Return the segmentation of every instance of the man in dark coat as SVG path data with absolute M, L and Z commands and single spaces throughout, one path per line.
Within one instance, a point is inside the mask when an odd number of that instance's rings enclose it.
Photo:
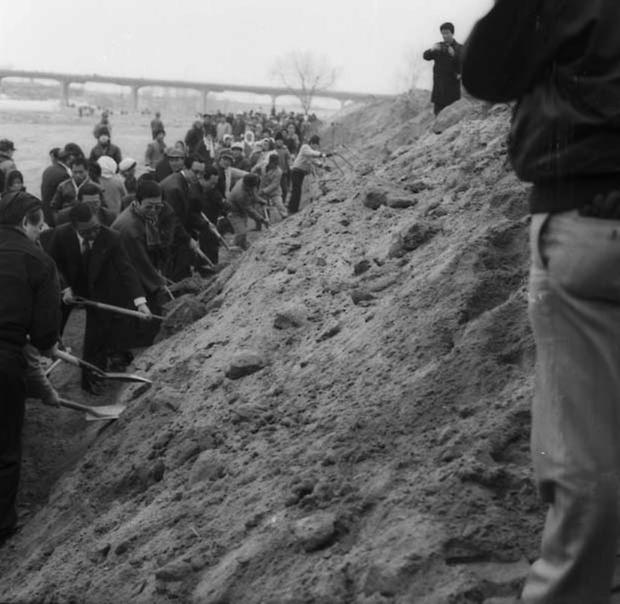
M 161 119 L 161 112 L 156 112 L 153 120 L 151 120 L 150 124 L 152 135 L 152 139 L 155 140 L 159 131 L 165 131 L 164 125 Z
M 443 109 L 461 98 L 461 62 L 462 46 L 454 40 L 454 33 L 455 29 L 452 23 L 446 22 L 439 27 L 443 40 L 424 52 L 423 57 L 427 61 L 434 60 L 433 75 L 433 88 L 431 98 L 436 116 Z
M 162 200 L 161 186 L 156 182 L 143 177 L 138 180 L 136 198 L 116 219 L 111 227 L 119 233 L 123 245 L 135 268 L 146 296 L 149 307 L 155 314 L 161 314 L 162 305 L 167 300 L 166 283 L 163 272 L 170 259 L 176 226 L 178 222 L 173 210 Z M 146 346 L 151 344 L 159 328 L 159 324 L 140 322 L 137 346 Z
M 110 139 L 110 132 L 107 126 L 103 126 L 98 129 L 98 133 L 97 137 L 98 143 L 92 148 L 89 159 L 92 163 L 96 163 L 99 158 L 103 156 L 111 157 L 116 163 L 117 165 L 121 163 L 122 159 L 122 155 L 119 147 L 113 144 Z
M 52 357 L 55 352 L 60 317 L 58 303 L 60 293 L 56 269 L 52 260 L 35 243 L 44 225 L 41 201 L 26 192 L 16 192 L 3 197 L 0 203 L 0 289 L 3 293 L 0 297 L 0 545 L 16 531 L 18 518 L 15 505 L 20 473 L 21 449 L 21 435 L 24 417 L 26 392 L 26 361 L 23 352 L 28 341 L 44 355 Z
M 73 158 L 67 153 L 61 150 L 58 155 L 58 158 L 43 171 L 41 182 L 41 198 L 45 219 L 48 225 L 54 226 L 54 216 L 51 205 L 54 196 L 59 185 L 66 180 L 71 179 L 72 175 L 69 160 Z
M 140 312 L 148 316 L 150 312 L 140 280 L 123 247 L 118 233 L 101 224 L 88 205 L 81 203 L 72 208 L 69 215 L 71 223 L 55 228 L 47 250 L 57 264 L 62 279 L 64 304 L 71 304 L 76 296 L 122 307 L 135 307 Z M 85 360 L 106 370 L 109 355 L 124 348 L 123 333 L 118 333 L 121 323 L 113 313 L 87 307 L 83 354 Z M 102 390 L 96 378 L 89 371 L 82 371 L 82 389 L 98 395 Z
M 167 177 L 182 170 L 184 165 L 185 155 L 184 151 L 175 146 L 166 148 L 165 155 L 155 166 L 155 179 L 157 182 L 161 182 Z
M 70 177 L 62 181 L 58 186 L 51 201 L 51 212 L 53 216 L 53 222 L 49 224 L 55 225 L 58 221 L 58 217 L 59 213 L 64 212 L 65 219 L 69 210 L 77 201 L 81 188 L 87 185 L 93 185 L 100 189 L 102 188 L 91 181 L 88 170 L 88 164 L 85 158 L 79 157 L 73 161 L 70 172 Z
M 77 199 L 72 206 L 64 208 L 57 216 L 56 226 L 64 224 L 70 223 L 70 213 L 73 206 L 79 203 L 84 203 L 90 207 L 92 212 L 97 218 L 100 224 L 109 228 L 115 220 L 117 215 L 113 212 L 103 206 L 103 196 L 101 188 L 95 183 L 89 182 L 79 188 Z
M 189 158 L 185 161 L 184 169 L 169 176 L 161 182 L 161 186 L 163 198 L 174 211 L 179 221 L 179 230 L 181 237 L 177 237 L 173 250 L 173 264 L 168 273 L 168 277 L 175 282 L 191 275 L 191 266 L 196 265 L 196 255 L 202 255 L 198 242 L 191 235 L 209 227 L 200 217 L 200 194 L 197 187 L 197 179 L 191 169 L 194 164 L 199 165 L 204 173 L 204 164 Z
M 212 166 L 205 169 L 205 172 L 200 182 L 201 188 L 201 209 L 203 213 L 213 226 L 217 225 L 221 218 L 225 218 L 229 210 L 229 206 L 225 201 L 218 186 L 219 178 L 219 170 Z M 213 264 L 217 264 L 219 260 L 219 253 L 220 239 L 213 230 L 211 226 L 207 229 L 201 230 L 199 238 L 199 242 L 202 250 Z

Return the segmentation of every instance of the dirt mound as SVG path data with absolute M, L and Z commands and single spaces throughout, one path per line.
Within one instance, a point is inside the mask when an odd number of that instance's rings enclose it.
M 321 200 L 273 229 L 197 298 L 207 313 L 196 323 L 154 346 L 136 364 L 156 383 L 147 393 L 130 386 L 121 395 L 129 410 L 103 431 L 78 465 L 55 485 L 48 502 L 0 554 L 0 588 L 5 602 L 267 603 L 475 603 L 516 594 L 536 549 L 542 516 L 529 471 L 528 438 L 533 348 L 526 320 L 527 221 L 525 189 L 507 168 L 505 145 L 508 111 L 500 106 L 487 114 L 477 105 L 465 118 L 436 135 L 429 128 L 434 118 L 423 113 L 409 119 L 423 124 L 413 144 L 393 143 L 394 111 L 385 110 L 385 128 L 375 127 L 372 150 L 347 144 L 356 171 L 333 172 Z M 373 210 L 364 203 L 372 190 L 381 201 Z M 371 165 L 376 146 L 387 149 L 385 157 Z

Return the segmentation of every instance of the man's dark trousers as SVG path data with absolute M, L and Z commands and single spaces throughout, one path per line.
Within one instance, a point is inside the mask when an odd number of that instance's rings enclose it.
M 300 201 L 301 199 L 303 182 L 306 174 L 303 170 L 293 168 L 291 172 L 291 195 L 288 207 L 290 213 L 297 213 L 299 210 Z
M 16 526 L 17 522 L 16 500 L 20 475 L 21 453 L 21 436 L 24 418 L 26 391 L 24 374 L 21 372 L 0 367 L 0 538 L 10 535 Z

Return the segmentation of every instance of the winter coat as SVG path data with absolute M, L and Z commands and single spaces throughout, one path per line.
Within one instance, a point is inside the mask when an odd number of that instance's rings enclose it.
M 618 127 L 620 100 L 620 38 L 612 24 L 620 23 L 620 4 L 615 0 L 568 0 L 560 3 L 549 0 L 519 3 L 508 0 L 498 0 L 491 11 L 475 27 L 466 45 L 463 68 L 464 84 L 473 95 L 494 102 L 507 102 L 518 98 L 509 139 L 509 153 L 516 172 L 521 179 L 535 184 L 530 202 L 531 212 L 565 211 L 581 207 L 597 195 L 620 189 L 620 131 Z
M 110 142 L 104 146 L 100 143 L 98 143 L 92 148 L 89 159 L 93 163 L 97 161 L 100 157 L 105 156 L 111 157 L 117 164 L 120 164 L 122 160 L 122 156 L 119 147 L 115 145 Z
M 462 45 L 454 41 L 449 45 L 444 42 L 440 43 L 441 47 L 439 50 L 431 49 L 425 51 L 423 55 L 424 60 L 434 60 L 433 75 L 433 88 L 431 98 L 431 102 L 437 105 L 444 107 L 449 105 L 461 98 L 461 84 L 460 80 L 461 66 Z M 453 47 L 454 53 L 453 57 L 448 50 L 449 46 Z

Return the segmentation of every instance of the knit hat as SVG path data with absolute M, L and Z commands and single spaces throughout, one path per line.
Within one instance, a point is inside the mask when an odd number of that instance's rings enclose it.
M 110 136 L 110 132 L 108 127 L 103 125 L 97 128 L 97 135 L 96 133 L 97 138 L 98 138 L 103 135 L 107 135 L 108 137 Z
M 176 147 L 167 147 L 165 151 L 165 156 L 169 158 L 183 158 L 186 156 L 185 155 L 184 151 Z
M 124 172 L 129 171 L 134 168 L 137 164 L 137 161 L 132 158 L 128 157 L 124 159 L 123 159 L 118 166 L 120 172 Z
M 42 208 L 42 204 L 40 200 L 28 192 L 18 191 L 19 192 L 10 193 L 2 197 L 0 201 L 0 224 L 9 225 L 19 225 L 26 215 L 34 211 Z
M 12 141 L 8 139 L 0 139 L 0 151 L 13 151 L 17 150 L 15 149 L 13 141 Z
M 102 177 L 109 178 L 114 175 L 117 171 L 117 164 L 114 159 L 108 156 L 102 156 L 96 161 L 101 168 L 102 172 Z

